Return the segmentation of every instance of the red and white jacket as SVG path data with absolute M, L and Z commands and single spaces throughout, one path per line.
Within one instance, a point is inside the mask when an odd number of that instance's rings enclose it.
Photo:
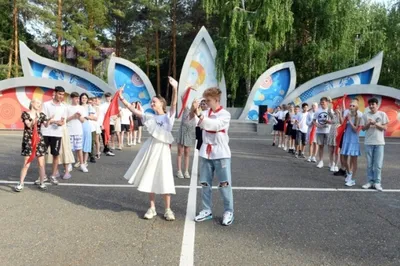
M 202 136 L 203 138 L 203 143 L 199 151 L 199 155 L 204 158 L 213 160 L 214 159 L 231 158 L 231 152 L 229 146 L 229 140 L 228 131 L 230 123 L 231 117 L 230 113 L 226 110 L 221 107 L 214 112 L 210 109 L 203 113 L 203 119 L 199 121 L 199 125 L 203 130 Z

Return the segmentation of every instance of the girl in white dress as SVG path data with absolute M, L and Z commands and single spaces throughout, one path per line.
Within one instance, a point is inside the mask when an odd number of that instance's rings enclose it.
M 144 125 L 147 129 L 151 137 L 144 143 L 124 177 L 131 184 L 138 188 L 139 191 L 150 193 L 150 207 L 144 216 L 145 219 L 151 219 L 157 215 L 155 207 L 155 194 L 163 194 L 165 203 L 165 212 L 164 216 L 166 220 L 171 221 L 175 220 L 175 216 L 170 207 L 170 194 L 175 194 L 175 186 L 172 166 L 170 146 L 174 140 L 171 132 L 174 124 L 177 100 L 177 81 L 170 77 L 169 81 L 173 89 L 171 106 L 169 112 L 166 111 L 166 102 L 164 98 L 160 96 L 153 97 L 151 103 L 151 107 L 156 114 L 145 113 L 134 108 L 134 105 L 132 105 L 123 98 L 123 90 L 120 90 L 119 97 L 123 104 L 135 115 L 142 120 Z

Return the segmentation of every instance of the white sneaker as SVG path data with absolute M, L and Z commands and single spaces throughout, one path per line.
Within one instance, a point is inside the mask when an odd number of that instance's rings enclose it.
M 330 166 L 330 170 L 331 172 L 335 172 L 335 165 L 334 164 Z
M 315 157 L 313 157 L 311 158 L 311 162 L 312 162 L 316 163 L 317 161 Z
M 278 148 L 281 148 L 283 146 L 280 144 L 279 143 Z
M 285 145 L 283 149 L 285 151 L 287 151 L 287 147 Z
M 81 165 L 80 167 L 81 171 L 85 173 L 89 172 L 86 165 Z
M 173 212 L 170 208 L 169 208 L 165 210 L 164 218 L 168 221 L 173 221 L 175 220 L 175 216 Z
M 24 184 L 22 183 L 18 183 L 14 188 L 15 191 L 17 192 L 21 192 L 23 190 L 24 186 Z
M 338 172 L 339 171 L 339 167 L 337 166 L 334 167 L 334 172 Z
M 71 172 L 73 169 L 72 164 L 68 164 L 68 168 L 67 166 L 68 172 Z
M 177 171 L 176 177 L 181 179 L 185 178 L 184 177 L 182 173 L 182 171 Z
M 115 154 L 110 151 L 109 151 L 105 154 L 108 156 L 115 156 Z
M 233 223 L 234 217 L 232 212 L 228 211 L 224 212 L 222 221 L 222 225 L 227 226 L 231 225 Z
M 351 180 L 347 180 L 349 181 L 345 183 L 345 187 L 346 186 L 350 187 L 355 185 L 355 183 L 356 185 L 355 180 L 349 179 Z
M 368 182 L 368 183 L 365 184 L 361 187 L 364 189 L 369 189 L 373 187 L 373 184 L 372 184 Z
M 319 162 L 316 167 L 319 168 L 323 168 L 324 165 L 322 160 L 320 161 Z
M 39 189 L 43 190 L 47 190 L 47 187 L 45 183 L 43 183 L 38 186 L 39 188 Z
M 80 167 L 80 163 L 78 162 L 74 164 L 74 168 L 79 168 Z
M 136 142 L 136 139 L 133 143 L 134 147 L 137 143 Z
M 352 175 L 348 174 L 347 174 L 345 179 L 345 183 L 347 183 L 351 181 L 352 179 Z
M 145 214 L 144 217 L 144 219 L 148 219 L 149 220 L 156 216 L 157 214 L 155 208 L 149 208 Z
M 36 185 L 40 185 L 40 177 L 33 183 Z M 48 182 L 49 180 L 46 175 L 44 178 L 44 181 L 42 182 Z
M 184 175 L 184 178 L 189 179 L 191 178 L 190 174 L 187 170 Z
M 374 186 L 376 190 L 381 191 L 383 191 L 383 189 L 381 185 L 382 184 L 375 184 Z
M 141 140 L 138 140 L 137 143 L 140 144 L 141 144 Z
M 58 181 L 56 177 L 51 176 L 50 178 L 50 182 L 54 185 L 58 185 Z
M 312 158 L 311 155 L 309 158 L 308 156 L 307 162 L 311 162 Z
M 213 218 L 212 213 L 210 210 L 202 210 L 195 218 L 194 220 L 197 222 L 201 222 L 212 219 Z

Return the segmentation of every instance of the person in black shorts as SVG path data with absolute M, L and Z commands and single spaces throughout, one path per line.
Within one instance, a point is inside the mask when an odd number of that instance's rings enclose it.
M 133 145 L 136 145 L 136 143 L 140 144 L 141 143 L 142 131 L 143 124 L 141 118 L 137 117 L 136 115 L 132 115 L 133 125 Z M 134 104 L 134 108 L 140 110 L 142 109 L 140 102 L 141 101 L 137 101 L 137 102 L 131 104 Z M 137 142 L 136 140 L 137 138 Z

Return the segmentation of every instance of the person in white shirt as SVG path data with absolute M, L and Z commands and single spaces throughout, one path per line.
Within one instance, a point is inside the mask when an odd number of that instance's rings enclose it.
M 210 88 L 204 91 L 203 95 L 210 109 L 204 116 L 196 99 L 193 103 L 193 107 L 197 116 L 200 120 L 199 125 L 203 130 L 203 143 L 200 149 L 200 182 L 202 186 L 202 201 L 203 209 L 195 218 L 196 223 L 212 219 L 212 182 L 214 175 L 218 178 L 219 183 L 218 187 L 222 197 L 224 205 L 224 212 L 221 224 L 226 226 L 231 225 L 234 219 L 231 168 L 231 152 L 229 146 L 229 138 L 228 133 L 231 117 L 230 113 L 220 105 L 221 90 L 217 88 Z
M 278 143 L 279 141 L 279 128 L 278 119 L 279 113 L 281 110 L 280 106 L 279 106 L 275 108 L 274 113 L 270 114 L 273 118 L 274 119 L 273 132 L 273 142 L 272 146 L 275 146 L 276 144 L 276 138 L 278 138 Z
M 364 125 L 362 129 L 366 131 L 365 140 L 365 149 L 367 160 L 367 173 L 368 183 L 362 186 L 362 188 L 367 189 L 374 187 L 376 190 L 381 191 L 383 190 L 381 183 L 381 171 L 383 166 L 385 138 L 384 140 L 384 133 L 387 128 L 389 121 L 387 114 L 383 112 L 378 110 L 378 101 L 375 97 L 368 100 L 369 108 L 370 110 L 364 114 L 363 119 L 363 123 Z
M 76 92 L 72 92 L 70 96 L 71 100 L 71 105 L 67 107 L 67 123 L 68 131 L 70 136 L 70 140 L 71 150 L 76 153 L 77 160 L 80 165 L 84 165 L 83 155 L 82 151 L 83 141 L 83 133 L 82 124 L 84 121 L 83 113 L 84 113 L 82 106 L 79 105 L 79 94 Z
M 308 127 L 306 142 L 309 143 L 309 156 L 307 160 L 307 162 L 316 162 L 316 156 L 318 149 L 318 147 L 316 141 L 316 131 L 315 129 L 313 134 L 313 129 L 315 126 L 313 123 L 314 116 L 318 107 L 318 103 L 314 102 L 312 106 L 311 110 L 308 111 L 306 123 Z
M 63 134 L 62 127 L 65 123 L 66 117 L 66 111 L 65 106 L 62 102 L 64 98 L 65 90 L 62 86 L 56 86 L 55 89 L 55 93 L 53 99 L 43 104 L 43 112 L 46 116 L 46 117 L 51 119 L 48 127 L 42 127 L 41 129 L 44 139 L 46 146 L 46 151 L 50 146 L 50 152 L 53 158 L 52 167 L 52 175 L 50 178 L 51 183 L 57 185 L 58 181 L 56 177 L 58 173 L 58 165 L 62 138 Z
M 305 154 L 304 154 L 306 143 L 306 136 L 308 131 L 307 120 L 307 116 L 308 104 L 303 102 L 302 107 L 302 112 L 297 111 L 297 115 L 295 117 L 295 124 L 297 129 L 296 142 L 296 150 L 295 157 L 305 158 Z M 300 109 L 300 107 L 296 105 L 296 109 Z
M 105 92 L 105 99 L 106 101 L 102 104 L 101 104 L 99 108 L 100 110 L 100 114 L 98 120 L 102 130 L 101 135 L 103 143 L 104 148 L 103 151 L 107 156 L 114 156 L 115 154 L 111 152 L 111 151 L 108 144 L 110 143 L 105 143 L 105 132 L 103 128 L 103 124 L 104 118 L 110 104 L 111 100 L 111 93 L 107 92 L 106 94 Z M 110 119 L 110 135 L 113 135 L 114 133 L 114 124 L 111 120 L 113 119 Z
M 328 98 L 323 96 L 320 100 L 320 107 L 315 114 L 313 120 L 313 122 L 316 127 L 316 136 L 318 147 L 318 161 L 317 168 L 323 168 L 324 165 L 323 160 L 324 146 L 328 144 L 328 136 L 330 131 L 329 116 L 330 109 L 328 107 Z
M 102 97 L 98 96 L 93 99 L 93 108 L 94 108 L 97 115 L 96 127 L 95 146 L 95 150 L 94 148 L 95 154 L 95 159 L 100 159 L 101 154 L 100 149 L 100 135 L 102 131 L 101 128 L 99 119 L 100 121 L 101 117 L 100 119 L 101 114 L 100 109 L 101 98 Z M 103 118 L 104 120 L 104 116 L 103 114 Z
M 121 109 L 121 147 L 125 146 L 124 145 L 124 136 L 126 132 L 128 141 L 127 140 L 128 147 L 130 143 L 129 140 L 129 135 L 128 135 L 130 131 L 130 117 L 132 116 L 132 112 L 127 108 L 125 107 Z
M 91 127 L 92 141 L 91 151 L 89 154 L 90 162 L 92 163 L 96 163 L 96 157 L 95 159 L 96 151 L 96 141 L 98 113 L 95 106 L 96 97 L 90 97 L 88 103 L 91 108 L 90 110 L 91 118 L 93 118 L 89 120 L 90 126 Z

